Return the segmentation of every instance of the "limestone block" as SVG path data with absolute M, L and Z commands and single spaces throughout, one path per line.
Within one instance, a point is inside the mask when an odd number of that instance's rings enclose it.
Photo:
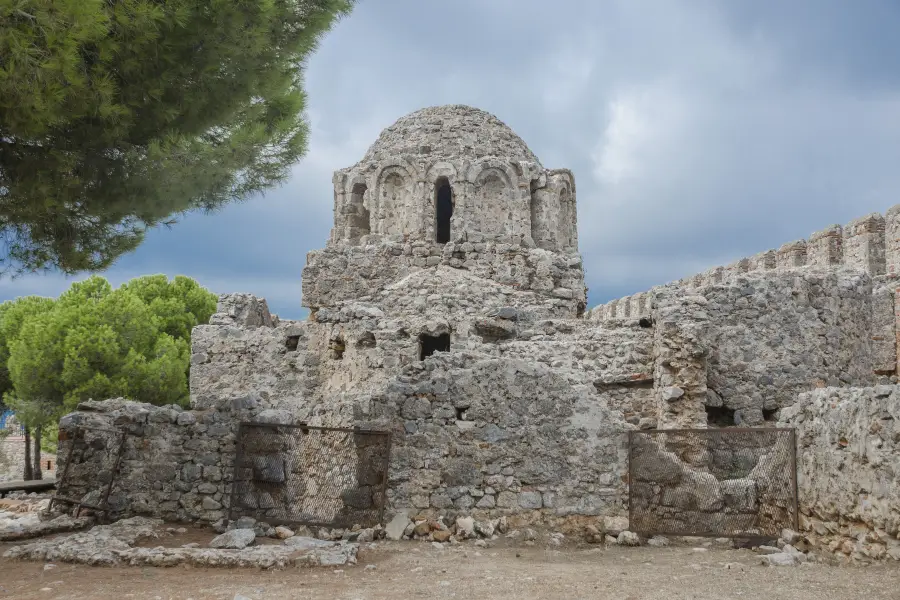
M 885 270 L 885 219 L 879 214 L 874 213 L 854 220 L 844 225 L 842 242 L 844 265 L 848 267 L 857 269 L 874 276 L 884 274 Z
M 895 205 L 886 211 L 885 216 L 885 234 L 886 274 L 890 276 L 900 276 L 900 205 Z
M 807 253 L 807 244 L 805 240 L 800 240 L 783 245 L 777 250 L 776 257 L 776 264 L 778 269 L 789 269 L 806 266 L 808 260 Z
M 842 247 L 843 231 L 840 225 L 833 225 L 825 229 L 812 234 L 807 245 L 807 264 L 811 266 L 820 267 L 832 267 L 839 266 L 843 261 L 843 252 Z

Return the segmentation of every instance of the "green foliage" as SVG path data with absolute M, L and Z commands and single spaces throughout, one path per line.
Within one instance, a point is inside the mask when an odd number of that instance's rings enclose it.
M 7 366 L 10 354 L 10 347 L 18 337 L 25 321 L 32 317 L 49 311 L 54 305 L 54 299 L 35 296 L 28 296 L 0 304 L 0 405 L 6 404 L 2 400 L 5 394 L 12 391 L 12 383 Z
M 342 16 L 350 11 L 355 0 L 79 0 L 0 0 L 0 238 L 6 245 L 7 257 L 0 267 L 18 272 L 58 268 L 66 272 L 102 269 L 141 243 L 146 228 L 173 222 L 173 216 L 192 210 L 211 210 L 262 191 L 285 180 L 290 166 L 306 152 L 308 127 L 301 115 L 306 103 L 302 85 L 302 65 L 324 33 Z
M 0 305 L 0 327 L 12 322 L 11 313 L 25 312 L 23 306 L 49 307 L 48 311 L 35 309 L 21 322 L 17 335 L 10 340 L 7 366 L 11 389 L 5 397 L 21 421 L 31 427 L 52 423 L 62 414 L 88 398 L 101 399 L 120 396 L 155 404 L 189 404 L 188 380 L 190 357 L 190 334 L 193 326 L 207 321 L 215 309 L 216 297 L 188 277 L 176 277 L 171 283 L 162 274 L 135 279 L 114 290 L 103 277 L 94 276 L 73 285 L 50 305 L 24 299 Z
M 192 279 L 184 276 L 177 276 L 170 283 L 165 276 L 160 274 L 135 278 L 123 285 L 124 289 L 131 292 L 139 298 L 161 322 L 163 331 L 175 338 L 189 339 L 191 329 L 197 324 L 206 324 L 216 309 L 216 297 Z
M 51 454 L 56 454 L 58 449 L 58 422 L 51 422 L 43 426 L 40 446 L 42 451 Z

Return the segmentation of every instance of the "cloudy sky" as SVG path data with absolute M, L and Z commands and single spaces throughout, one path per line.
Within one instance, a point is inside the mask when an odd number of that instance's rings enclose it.
M 287 318 L 302 318 L 300 277 L 307 251 L 324 246 L 332 220 L 331 172 L 357 162 L 382 129 L 406 113 L 430 105 L 464 103 L 495 113 L 527 142 L 547 168 L 572 168 L 577 181 L 580 248 L 584 256 L 591 306 L 807 236 L 813 231 L 900 203 L 900 16 L 897 0 L 734 0 L 452 0 L 361 0 L 353 14 L 335 27 L 311 59 L 306 76 L 312 134 L 309 153 L 283 187 L 212 216 L 191 215 L 172 229 L 152 232 L 143 246 L 104 274 L 116 285 L 142 273 L 189 274 L 216 293 L 239 291 L 265 296 L 274 311 Z M 72 281 L 56 274 L 0 281 L 0 301 L 26 294 L 57 295 Z

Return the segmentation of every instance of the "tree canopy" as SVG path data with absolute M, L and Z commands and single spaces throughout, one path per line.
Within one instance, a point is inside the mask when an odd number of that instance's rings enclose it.
M 163 274 L 134 279 L 114 290 L 103 277 L 95 276 L 74 284 L 56 300 L 25 298 L 0 305 L 0 331 L 16 331 L 7 339 L 8 351 L 4 363 L 9 383 L 6 396 L 17 413 L 22 413 L 27 425 L 37 426 L 42 415 L 52 422 L 62 411 L 73 409 L 78 402 L 90 398 L 101 399 L 120 396 L 156 404 L 178 403 L 186 406 L 189 400 L 188 382 L 191 328 L 197 324 L 206 323 L 215 310 L 216 297 L 189 278 L 180 276 L 169 282 Z
M 283 182 L 291 166 L 306 152 L 308 127 L 302 116 L 305 103 L 301 72 L 305 60 L 337 19 L 350 12 L 355 0 L 18 0 L 0 2 L 0 241 L 5 245 L 0 270 L 15 273 L 55 269 L 70 273 L 104 268 L 139 245 L 147 228 L 173 222 L 175 216 L 193 210 L 212 210 Z
M 54 299 L 35 296 L 27 296 L 0 304 L 0 407 L 4 404 L 3 400 L 5 395 L 12 391 L 12 381 L 9 374 L 8 365 L 11 344 L 17 339 L 24 324 L 27 320 L 50 310 L 54 304 Z

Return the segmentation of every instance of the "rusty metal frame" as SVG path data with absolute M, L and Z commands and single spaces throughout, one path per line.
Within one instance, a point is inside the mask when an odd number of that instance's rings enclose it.
M 790 441 L 790 460 L 792 496 L 791 500 L 792 530 L 799 531 L 799 506 L 797 464 L 797 437 L 795 428 L 775 427 L 754 428 L 746 427 L 724 427 L 722 428 L 685 428 L 673 429 L 627 430 L 628 458 L 627 476 L 628 484 L 628 515 L 629 527 L 633 527 L 634 521 L 633 483 L 634 479 L 633 471 L 634 465 L 633 454 L 635 447 L 634 439 L 636 435 L 655 436 L 666 434 L 725 435 L 739 433 L 760 433 L 779 432 L 788 433 Z M 761 540 L 768 540 L 778 538 L 765 535 L 691 532 L 659 530 L 635 532 L 639 533 L 653 535 L 681 536 Z
M 244 462 L 244 435 L 247 429 L 251 428 L 288 429 L 299 429 L 304 435 L 311 431 L 323 431 L 380 436 L 386 437 L 384 467 L 381 473 L 380 497 L 381 501 L 378 507 L 378 523 L 383 522 L 386 502 L 386 496 L 389 472 L 390 454 L 392 447 L 392 433 L 388 430 L 380 430 L 357 427 L 336 427 L 312 426 L 305 423 L 288 424 L 251 422 L 244 422 L 238 423 L 234 464 L 232 470 L 232 481 L 229 505 L 227 514 L 229 519 L 233 519 L 238 516 L 236 512 L 237 480 L 237 470 Z M 290 520 L 268 519 L 267 522 L 272 525 L 300 525 L 324 527 L 335 527 L 335 522 L 323 522 L 307 520 Z
M 48 507 L 49 512 L 55 503 L 60 502 L 75 506 L 75 518 L 79 517 L 81 512 L 85 508 L 109 515 L 108 501 L 122 458 L 127 437 L 129 433 L 127 429 L 114 429 L 101 427 L 75 426 L 71 444 L 67 454 L 65 467 L 61 476 L 56 483 L 56 492 L 51 498 Z M 73 460 L 75 448 L 80 434 L 82 441 L 86 431 L 111 433 L 119 436 L 119 442 L 116 451 L 116 457 L 110 475 L 110 480 L 105 489 L 98 504 L 90 504 L 81 500 L 62 495 L 58 492 L 64 489 Z

